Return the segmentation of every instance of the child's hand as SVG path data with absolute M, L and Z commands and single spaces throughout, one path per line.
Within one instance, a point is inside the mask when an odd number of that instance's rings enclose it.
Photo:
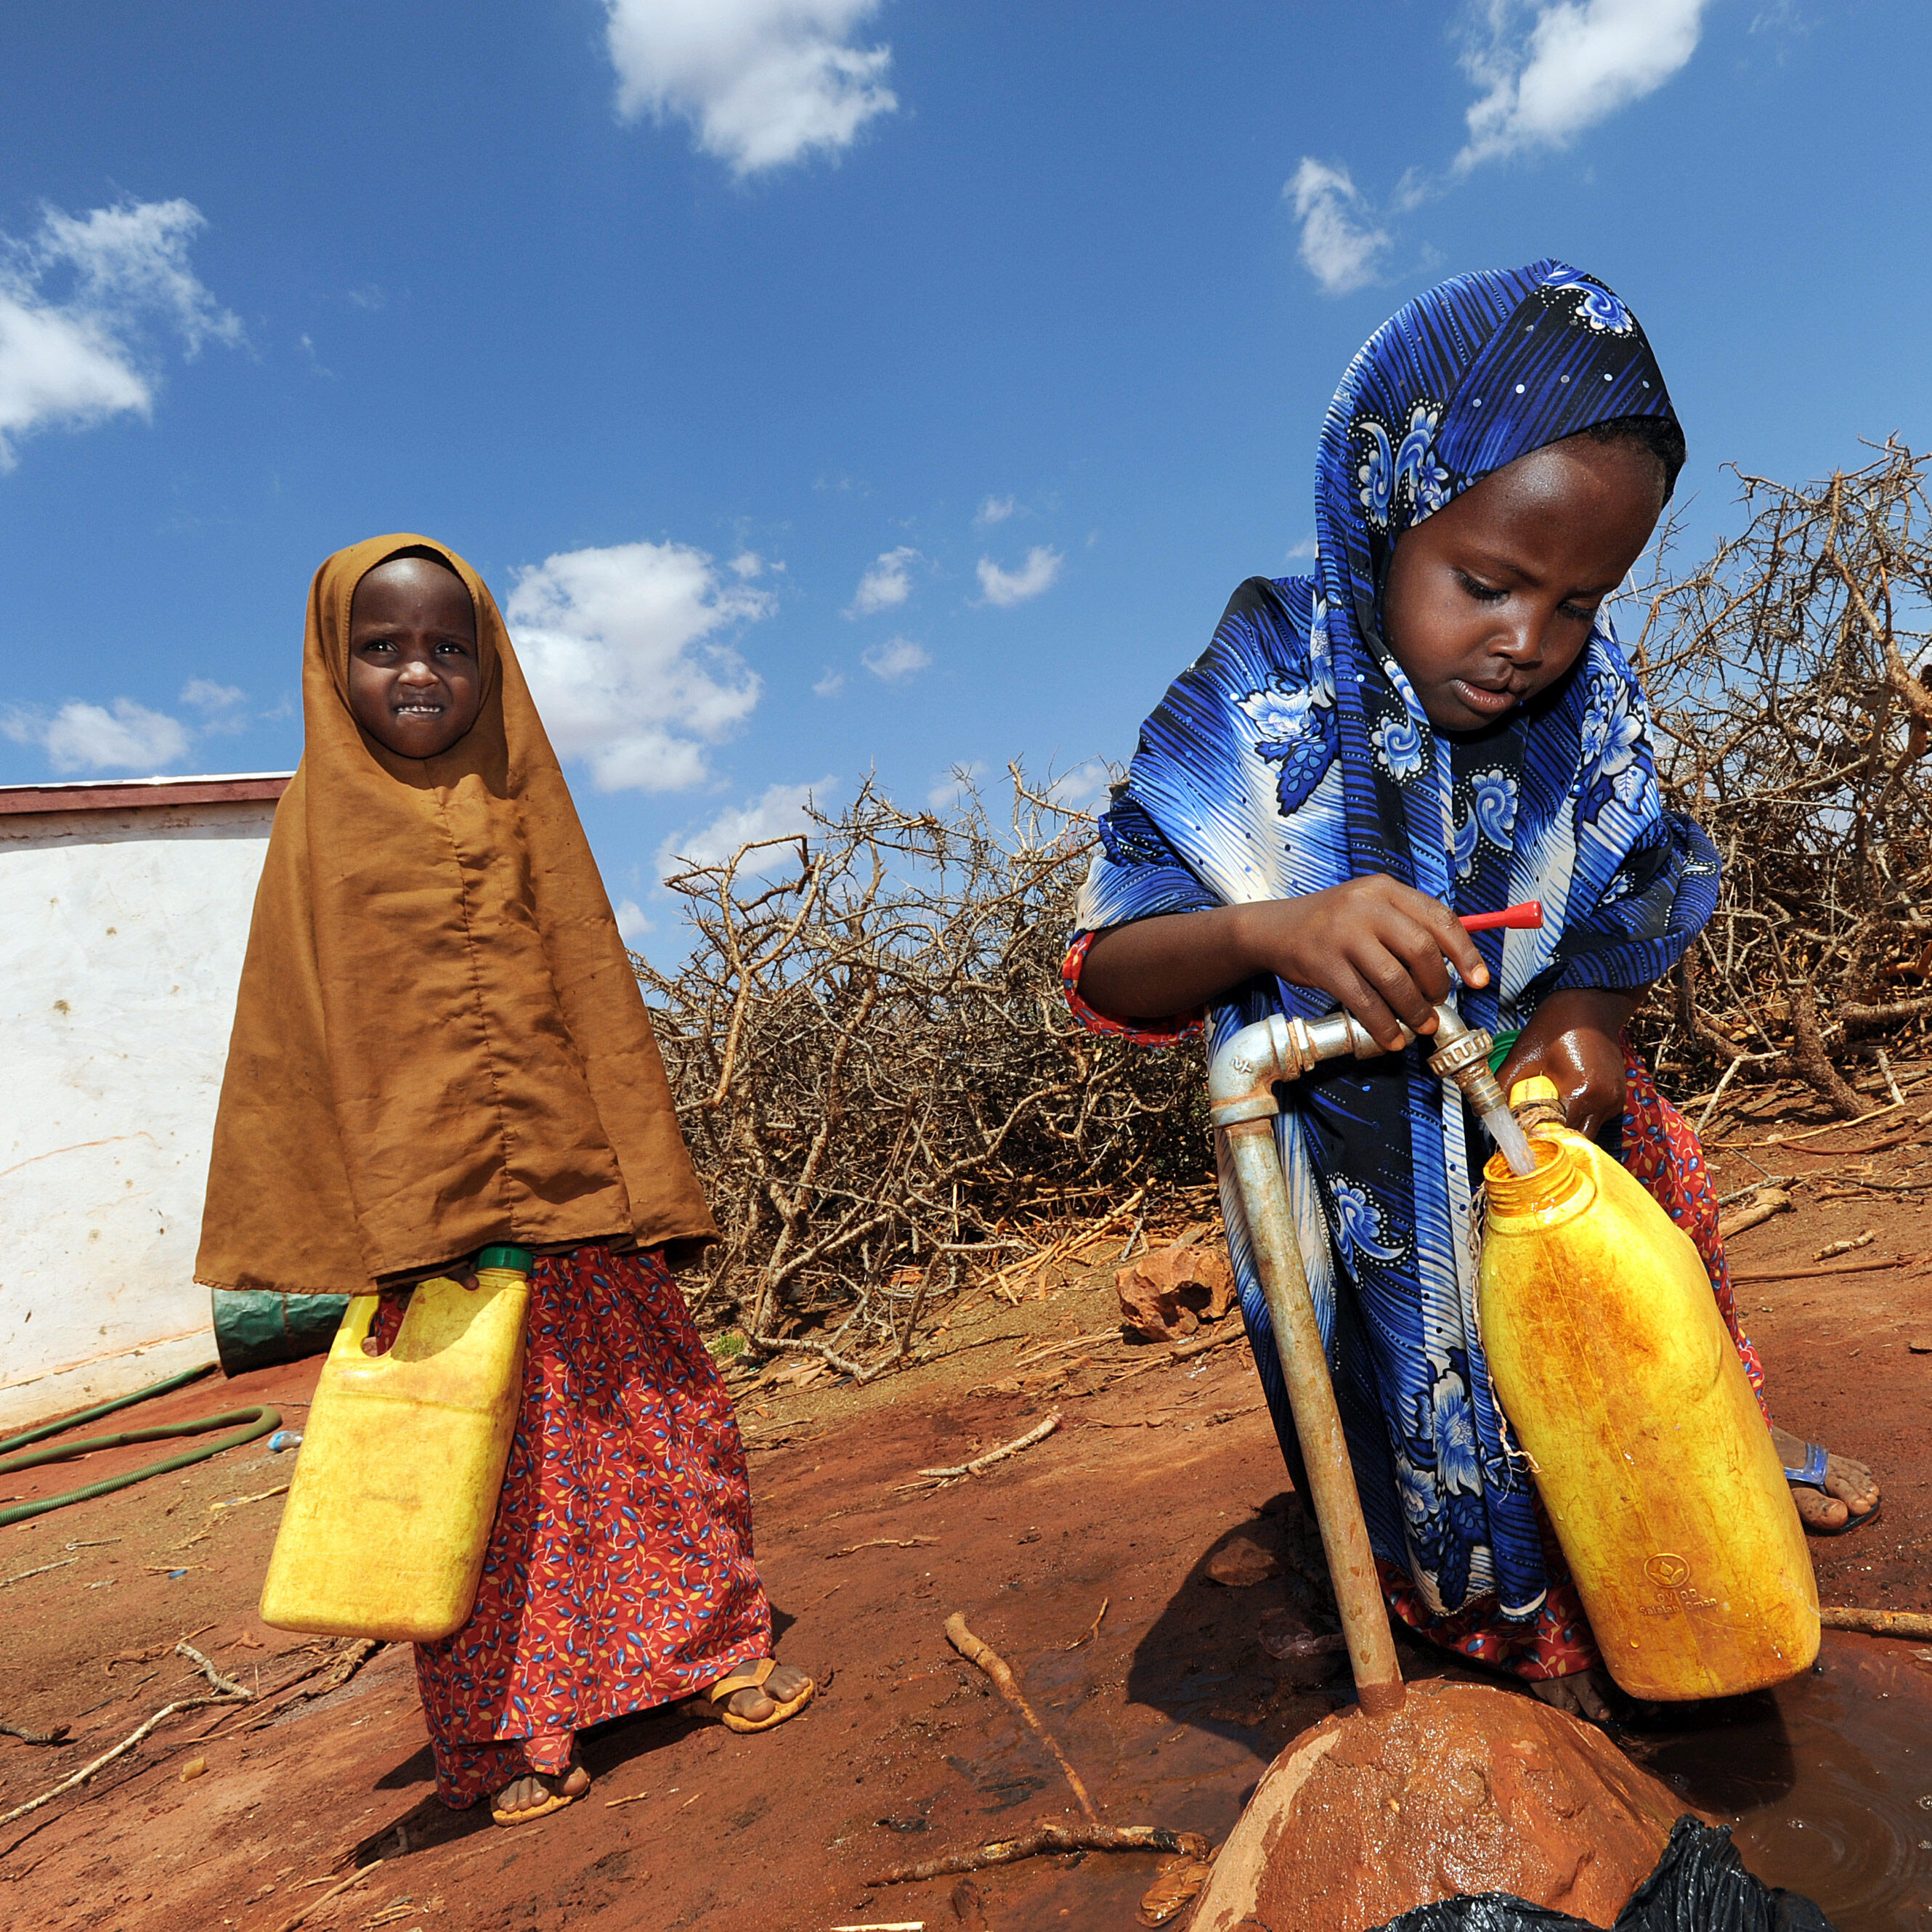
M 1257 967 L 1293 984 L 1326 991 L 1345 1007 L 1388 1049 L 1399 1048 L 1402 1026 L 1418 1034 L 1432 1034 L 1437 1024 L 1433 1008 L 1451 993 L 1451 966 L 1470 986 L 1484 986 L 1490 976 L 1474 943 L 1446 906 L 1384 874 L 1371 874 L 1300 898 L 1243 908 L 1254 919 Z
M 1643 998 L 1643 992 L 1576 989 L 1555 993 L 1536 1010 L 1504 1064 L 1498 1078 L 1506 1096 L 1514 1082 L 1540 1074 L 1551 1079 L 1556 1086 L 1567 1126 L 1592 1138 L 1606 1123 L 1622 1115 L 1625 1102 L 1626 1065 L 1620 1036 L 1626 1021 Z
M 1450 992 L 1450 965 L 1472 986 L 1485 986 L 1489 974 L 1474 943 L 1445 905 L 1384 874 L 1372 874 L 1296 898 L 1238 904 L 1190 914 L 1156 916 L 1100 932 L 1088 950 L 1079 986 L 1082 998 L 1097 1012 L 1123 1021 L 1186 1012 L 1264 974 L 1330 994 L 1389 1051 L 1402 1045 L 1401 1026 L 1420 1034 L 1435 1030 L 1434 1006 Z

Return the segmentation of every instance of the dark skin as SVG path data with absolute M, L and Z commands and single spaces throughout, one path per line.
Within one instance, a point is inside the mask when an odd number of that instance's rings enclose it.
M 453 748 L 476 723 L 484 693 L 474 610 L 466 586 L 452 572 L 424 558 L 404 556 L 380 564 L 361 579 L 351 599 L 347 696 L 352 715 L 376 742 L 398 757 L 433 759 Z M 781 1664 L 762 1688 L 735 1693 L 727 1708 L 752 1722 L 762 1721 L 805 1688 L 806 1672 Z M 534 1808 L 551 1792 L 579 1796 L 591 1783 L 585 1768 L 574 1763 L 563 1778 L 528 1776 L 515 1780 L 495 1796 L 496 1808 L 513 1812 Z M 473 1291 L 479 1286 L 473 1267 L 459 1265 L 435 1271 Z M 380 1353 L 376 1344 L 364 1342 L 368 1353 Z
M 1640 445 L 1576 437 L 1533 452 L 1486 478 L 1397 539 L 1383 602 L 1386 639 L 1432 726 L 1447 734 L 1478 734 L 1558 683 L 1586 649 L 1600 604 L 1625 577 L 1650 538 L 1664 502 L 1665 478 L 1656 458 Z M 1304 896 L 1148 919 L 1105 932 L 1092 942 L 1081 976 L 1081 994 L 1098 1012 L 1126 1021 L 1159 1018 L 1213 1003 L 1255 977 L 1268 976 L 1327 992 L 1391 1050 L 1400 1044 L 1400 1025 L 1425 1036 L 1436 1030 L 1434 1005 L 1450 995 L 1453 973 L 1474 988 L 1489 982 L 1481 955 L 1446 906 L 1391 878 L 1378 874 Z M 1622 1114 L 1626 1079 L 1621 1032 L 1648 991 L 1578 989 L 1551 995 L 1534 1012 L 1500 1072 L 1502 1088 L 1539 1073 L 1556 1082 L 1568 1125 L 1591 1136 Z M 1793 1490 L 1802 1517 L 1823 1529 L 1875 1508 L 1878 1487 L 1864 1465 L 1833 1455 L 1826 1491 Z M 1534 1687 L 1551 1700 L 1599 1720 L 1609 1714 L 1608 1681 L 1592 1672 Z M 1772 1432 L 1787 1466 L 1802 1460 L 1799 1438 Z
M 358 723 L 383 748 L 402 758 L 428 760 L 450 750 L 476 724 L 484 695 L 474 609 L 466 587 L 453 572 L 422 557 L 391 559 L 366 574 L 356 587 L 351 606 L 348 676 L 350 707 Z

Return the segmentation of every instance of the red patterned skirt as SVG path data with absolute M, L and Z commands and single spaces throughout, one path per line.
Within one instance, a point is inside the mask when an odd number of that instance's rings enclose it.
M 770 1651 L 772 1612 L 753 1564 L 749 1482 L 734 1410 L 682 1296 L 658 1251 L 623 1254 L 589 1246 L 538 1260 L 532 1272 L 521 1410 L 472 1615 L 450 1638 L 417 1647 L 418 1680 L 434 1756 L 438 1796 L 451 1807 L 466 1808 L 530 1772 L 562 1774 L 578 1730 L 686 1696 Z M 386 1340 L 400 1320 L 400 1298 L 375 1332 Z
M 1438 1644 L 1532 1681 L 1559 1677 L 1594 1668 L 1602 1661 L 1577 1593 L 1539 1501 L 1537 1508 L 1550 1586 L 1544 1606 L 1532 1623 L 1504 1619 L 1493 1597 L 1479 1599 L 1454 1613 L 1431 1612 L 1406 1573 L 1378 1558 L 1385 1598 L 1403 1622 Z M 1738 1322 L 1718 1221 L 1716 1197 L 1696 1132 L 1674 1106 L 1659 1094 L 1646 1064 L 1626 1046 L 1627 1089 L 1622 1142 L 1622 1162 L 1691 1238 L 1709 1274 L 1714 1297 L 1768 1424 L 1762 1365 Z

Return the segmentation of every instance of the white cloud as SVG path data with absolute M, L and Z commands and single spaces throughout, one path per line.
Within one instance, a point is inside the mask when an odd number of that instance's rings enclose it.
M 179 701 L 209 715 L 227 712 L 246 700 L 247 693 L 239 687 L 224 686 L 196 677 L 188 681 L 179 694 Z
M 176 337 L 191 358 L 208 339 L 234 344 L 242 338 L 239 320 L 219 306 L 188 266 L 188 244 L 206 221 L 191 203 L 178 200 L 163 202 L 124 202 L 76 218 L 50 208 L 34 236 L 23 243 L 0 238 L 0 467 L 11 466 L 20 440 L 50 426 L 82 429 L 122 412 L 150 413 L 154 388 L 152 338 L 155 326 Z
M 740 655 L 716 634 L 733 626 L 766 616 L 776 606 L 770 593 L 722 578 L 708 555 L 686 544 L 639 542 L 557 554 L 520 572 L 505 605 L 519 655 L 549 734 L 560 755 L 586 759 L 600 790 L 678 790 L 707 777 L 704 748 L 740 724 L 757 705 L 761 682 Z
M 878 12 L 881 0 L 608 0 L 608 48 L 618 77 L 617 110 L 624 118 L 682 116 L 695 127 L 699 148 L 724 161 L 741 178 L 819 152 L 836 154 L 850 145 L 868 121 L 896 110 L 898 99 L 884 82 L 892 58 L 890 46 L 852 45 L 852 36 Z
M 655 930 L 653 923 L 635 901 L 628 898 L 621 901 L 613 908 L 615 921 L 620 936 L 628 946 L 635 947 L 638 942 Z
M 1286 551 L 1286 561 L 1292 562 L 1310 560 L 1316 556 L 1318 548 L 1317 540 L 1314 532 L 1310 532 Z
M 847 616 L 868 615 L 904 604 L 910 594 L 909 566 L 920 559 L 920 553 L 909 547 L 902 546 L 881 554 L 862 575 Z
M 1515 32 L 1523 0 L 1488 0 L 1484 38 L 1466 56 L 1464 65 L 1485 92 L 1468 110 L 1468 142 L 1456 158 L 1455 170 L 1461 173 L 1486 160 L 1539 147 L 1563 148 L 1578 134 L 1657 89 L 1688 63 L 1697 46 L 1705 0 L 1538 0 L 1526 33 Z
M 956 807 L 990 768 L 984 761 L 976 760 L 955 765 L 945 778 L 934 782 L 927 794 L 927 805 L 934 812 L 944 812 Z
M 932 662 L 929 652 L 917 642 L 899 635 L 867 649 L 860 658 L 864 668 L 878 679 L 887 682 L 898 682 L 928 667 Z
M 829 776 L 814 782 L 790 785 L 774 784 L 746 806 L 728 809 L 696 830 L 666 838 L 656 855 L 660 872 L 667 878 L 686 864 L 706 865 L 721 863 L 747 844 L 808 832 L 811 823 L 807 808 L 816 796 L 824 796 L 838 784 L 835 777 Z M 776 847 L 751 862 L 754 870 L 766 865 L 785 863 L 791 848 Z
M 822 676 L 812 687 L 814 694 L 827 698 L 836 695 L 843 688 L 845 681 L 844 674 L 828 665 Z
M 1016 498 L 1010 495 L 1004 497 L 988 496 L 982 502 L 974 518 L 975 524 L 982 526 L 989 526 L 1005 521 L 1014 514 L 1018 506 Z
M 51 717 L 16 710 L 0 721 L 0 730 L 16 742 L 38 744 L 56 772 L 112 770 L 152 771 L 179 761 L 188 752 L 190 734 L 178 720 L 122 697 L 113 700 L 110 707 L 76 700 L 64 705 Z
M 997 607 L 1006 608 L 1044 593 L 1057 580 L 1064 560 L 1060 554 L 1042 545 L 1030 548 L 1025 562 L 1016 572 L 1007 572 L 987 558 L 982 558 L 976 566 L 984 602 Z
M 1284 197 L 1291 199 L 1303 230 L 1298 253 L 1324 294 L 1339 296 L 1369 284 L 1376 278 L 1378 260 L 1391 244 L 1388 232 L 1370 225 L 1363 200 L 1346 169 L 1331 166 L 1306 156 L 1283 190 Z

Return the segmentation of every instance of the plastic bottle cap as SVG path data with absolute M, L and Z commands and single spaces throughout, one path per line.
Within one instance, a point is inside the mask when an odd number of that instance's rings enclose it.
M 1513 1109 L 1538 1102 L 1557 1105 L 1561 1099 L 1557 1085 L 1546 1076 L 1538 1075 L 1513 1082 L 1508 1102 Z
M 478 1256 L 476 1264 L 478 1269 L 500 1269 L 528 1275 L 534 1262 L 532 1251 L 514 1246 L 495 1245 L 484 1247 Z

